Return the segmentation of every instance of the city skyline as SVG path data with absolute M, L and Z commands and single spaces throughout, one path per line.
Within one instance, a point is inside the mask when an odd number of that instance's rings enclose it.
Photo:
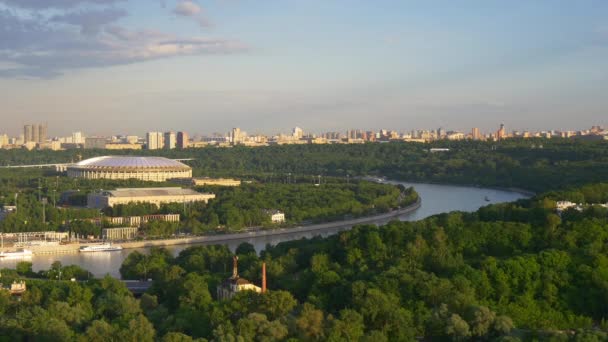
M 565 2 L 558 6 L 552 1 L 514 4 L 495 1 L 473 1 L 462 5 L 447 1 L 417 4 L 393 1 L 343 3 L 314 0 L 304 2 L 264 1 L 232 1 L 56 0 L 34 1 L 0 0 L 0 88 L 3 92 L 2 131 L 15 135 L 26 122 L 50 122 L 57 136 L 78 130 L 108 136 L 119 127 L 138 134 L 163 129 L 211 132 L 237 127 L 269 134 L 299 125 L 312 131 L 335 130 L 345 127 L 393 127 L 404 130 L 419 127 L 453 127 L 462 131 L 474 126 L 489 131 L 500 121 L 516 129 L 582 129 L 592 124 L 606 125 L 608 102 L 604 94 L 608 84 L 608 30 L 605 19 L 608 2 L 598 1 Z
M 300 127 L 293 127 L 290 133 L 281 132 L 273 135 L 250 133 L 236 126 L 226 133 L 215 132 L 210 134 L 190 133 L 186 131 L 148 131 L 143 137 L 132 134 L 113 134 L 108 136 L 88 135 L 80 131 L 64 136 L 47 137 L 48 125 L 24 125 L 22 134 L 14 137 L 0 133 L 0 149 L 11 149 L 43 150 L 88 149 L 125 150 L 165 150 L 191 148 L 199 148 L 209 146 L 225 147 L 241 145 L 255 147 L 290 144 L 350 144 L 398 141 L 423 143 L 441 140 L 461 140 L 498 141 L 514 138 L 580 138 L 590 140 L 608 140 L 608 128 L 596 124 L 585 130 L 542 130 L 538 131 L 522 130 L 509 130 L 502 122 L 495 131 L 483 131 L 478 127 L 472 127 L 468 132 L 443 128 L 431 129 L 413 129 L 406 132 L 393 129 L 348 129 L 340 131 L 308 132 Z

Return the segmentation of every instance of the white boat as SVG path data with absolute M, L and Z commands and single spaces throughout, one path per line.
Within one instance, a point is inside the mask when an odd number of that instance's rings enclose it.
M 80 247 L 80 252 L 102 252 L 119 251 L 123 249 L 121 246 L 117 245 L 113 245 L 109 243 L 102 243 L 104 244 L 92 245 L 91 245 Z
M 0 252 L 0 258 L 16 258 L 31 257 L 33 254 L 31 250 L 24 249 L 20 249 L 13 252 Z

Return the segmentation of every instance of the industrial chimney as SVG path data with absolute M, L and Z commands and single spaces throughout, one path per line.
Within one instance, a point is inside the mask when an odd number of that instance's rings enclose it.
M 266 263 L 263 263 L 262 266 L 262 293 L 265 293 L 267 289 L 266 269 Z

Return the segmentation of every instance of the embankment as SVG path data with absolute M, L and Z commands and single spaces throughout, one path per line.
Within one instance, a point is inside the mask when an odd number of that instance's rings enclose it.
M 396 217 L 410 213 L 420 208 L 421 204 L 420 198 L 417 202 L 404 208 L 396 209 L 390 212 L 376 215 L 346 220 L 289 228 L 263 230 L 238 233 L 213 235 L 195 236 L 167 239 L 121 242 L 120 244 L 124 249 L 128 249 L 152 247 L 158 247 L 204 243 L 214 243 L 221 244 L 228 241 L 255 238 L 260 237 L 296 234 L 306 232 L 318 232 L 329 231 L 337 229 L 347 229 L 360 224 L 373 224 L 386 222 Z M 77 253 L 80 247 L 90 245 L 87 243 L 71 243 L 73 244 L 46 246 L 37 246 L 27 247 L 32 251 L 34 255 Z

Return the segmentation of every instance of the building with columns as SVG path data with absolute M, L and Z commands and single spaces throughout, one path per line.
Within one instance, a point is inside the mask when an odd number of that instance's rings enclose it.
M 192 177 L 192 168 L 178 161 L 161 157 L 116 156 L 103 156 L 89 159 L 67 166 L 67 172 L 68 176 L 73 178 L 96 179 L 115 179 L 119 180 L 136 179 L 145 181 L 164 182 L 169 179 L 178 178 L 188 178 Z
M 186 189 L 172 187 L 168 188 L 121 188 L 114 190 L 102 190 L 92 193 L 87 196 L 87 208 L 101 209 L 120 204 L 139 203 L 150 203 L 160 207 L 161 204 L 176 203 L 208 202 L 211 199 L 215 199 L 215 194 L 211 193 L 200 193 L 190 189 Z

